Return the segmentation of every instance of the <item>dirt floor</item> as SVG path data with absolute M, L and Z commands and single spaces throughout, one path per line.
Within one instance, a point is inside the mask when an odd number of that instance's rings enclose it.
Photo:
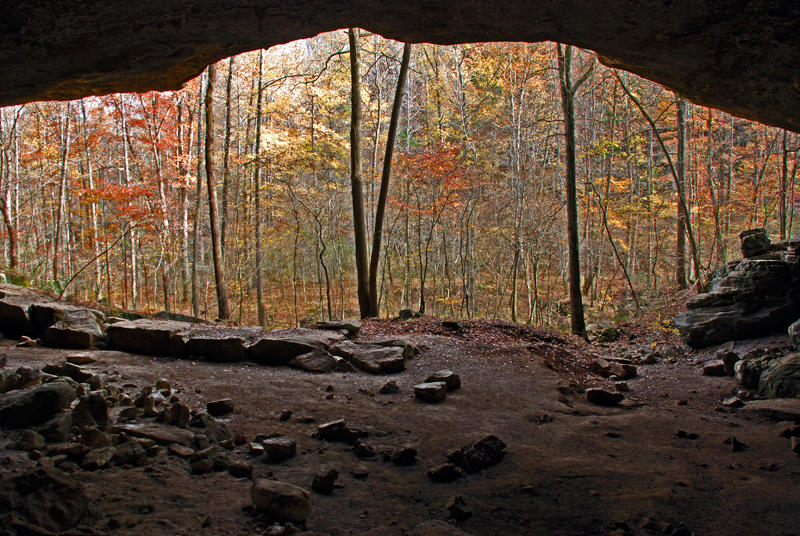
M 307 523 L 308 530 L 327 535 L 405 535 L 421 521 L 448 518 L 445 506 L 456 494 L 462 496 L 474 515 L 454 525 L 472 535 L 697 534 L 800 535 L 800 460 L 774 423 L 743 411 L 722 407 L 722 400 L 740 389 L 733 378 L 701 376 L 698 362 L 703 356 L 685 355 L 638 367 L 639 377 L 627 381 L 630 390 L 622 407 L 608 408 L 587 404 L 581 388 L 609 383 L 587 371 L 593 356 L 620 354 L 633 344 L 654 345 L 664 340 L 644 335 L 606 347 L 589 346 L 542 331 L 509 329 L 507 325 L 483 323 L 466 332 L 443 328 L 439 321 L 426 324 L 375 322 L 366 324 L 361 336 L 407 332 L 421 350 L 402 373 L 389 377 L 355 373 L 311 374 L 283 367 L 272 368 L 243 363 L 219 364 L 95 351 L 96 362 L 83 368 L 108 374 L 131 395 L 163 376 L 180 389 L 179 397 L 192 408 L 204 407 L 207 401 L 230 397 L 237 410 L 226 419 L 234 431 L 250 437 L 277 432 L 297 439 L 297 456 L 277 465 L 251 459 L 244 445 L 231 452 L 231 457 L 252 463 L 255 478 L 270 476 L 309 489 L 313 477 L 323 466 L 337 469 L 340 476 L 332 496 L 313 494 L 313 512 Z M 142 467 L 116 467 L 72 473 L 84 486 L 93 506 L 86 533 L 124 535 L 167 534 L 243 535 L 269 533 L 250 510 L 250 480 L 221 472 L 192 477 L 188 462 L 162 451 Z M 355 458 L 351 446 L 311 438 L 318 425 L 339 418 L 370 432 L 370 440 L 389 445 L 411 445 L 418 449 L 417 463 L 407 467 Z M 508 445 L 506 457 L 498 464 L 450 483 L 433 483 L 427 476 L 428 469 L 445 462 L 445 452 L 472 442 L 493 433 Z M 415 401 L 412 388 L 432 372 L 447 368 L 459 373 L 463 386 L 437 405 Z M 9 367 L 40 366 L 61 360 L 69 351 L 40 348 L 15 348 L 16 341 L 0 340 L 0 352 L 7 354 Z M 399 394 L 381 395 L 378 390 L 391 378 L 400 386 Z M 747 447 L 735 453 L 725 440 L 733 435 Z M 284 423 L 278 417 L 284 409 L 293 413 Z M 364 480 L 353 477 L 353 471 L 369 473 Z

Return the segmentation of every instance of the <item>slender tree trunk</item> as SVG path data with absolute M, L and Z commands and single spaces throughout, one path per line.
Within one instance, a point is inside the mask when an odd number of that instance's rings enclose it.
M 580 266 L 577 203 L 577 187 L 576 156 L 574 99 L 576 91 L 591 73 L 591 68 L 584 72 L 579 80 L 573 84 L 571 74 L 572 47 L 568 45 L 562 49 L 562 45 L 557 45 L 560 82 L 560 89 L 565 130 L 565 162 L 566 172 L 565 177 L 567 201 L 568 268 L 571 332 L 585 338 L 586 332 L 580 284 Z
M 263 236 L 261 205 L 261 181 L 259 156 L 260 152 L 262 104 L 263 74 L 263 48 L 259 53 L 259 65 L 256 102 L 255 137 L 255 157 L 253 175 L 253 182 L 255 209 L 255 276 L 258 322 L 260 326 L 266 326 L 266 310 L 264 301 L 262 248 Z
M 361 139 L 362 106 L 360 93 L 361 89 L 359 60 L 360 52 L 360 32 L 358 28 L 352 28 L 348 30 L 350 48 L 351 84 L 351 112 L 352 116 L 350 132 L 351 152 L 351 167 L 350 171 L 354 226 L 355 254 L 355 259 L 357 278 L 357 290 L 360 314 L 362 318 L 370 316 L 370 301 L 365 222 L 363 202 Z
M 53 258 L 52 275 L 54 284 L 58 285 L 59 269 L 59 252 L 61 237 L 63 232 L 62 223 L 65 206 L 66 189 L 68 162 L 70 143 L 70 123 L 71 109 L 69 101 L 66 105 L 65 112 L 62 140 L 61 170 L 60 174 L 57 211 L 55 225 L 55 231 L 53 243 Z
M 676 258 L 675 283 L 682 289 L 687 287 L 686 268 L 686 235 L 685 230 L 687 223 L 688 215 L 684 209 L 687 207 L 682 203 L 677 203 Z M 677 116 L 676 115 L 678 138 L 676 166 L 676 170 L 678 175 L 677 180 L 685 191 L 686 183 L 685 177 L 686 165 L 686 103 L 684 99 L 678 98 L 676 102 Z
M 206 132 L 205 157 L 209 212 L 209 220 L 212 243 L 212 250 L 218 309 L 218 316 L 222 321 L 230 318 L 226 283 L 225 278 L 224 260 L 219 229 L 217 199 L 213 152 L 214 148 L 213 109 L 214 102 L 213 93 L 216 74 L 216 66 L 212 63 L 208 68 L 205 100 L 206 122 Z
M 381 178 L 380 190 L 375 214 L 374 229 L 369 269 L 369 308 L 366 316 L 375 317 L 379 316 L 377 279 L 386 203 L 388 196 L 393 153 L 407 74 L 410 61 L 411 45 L 406 43 L 404 47 L 391 115 Z
M 223 149 L 223 172 L 222 195 L 221 234 L 221 242 L 223 245 L 222 253 L 225 254 L 225 244 L 227 244 L 229 212 L 230 169 L 229 171 L 230 161 L 231 115 L 231 100 L 232 80 L 234 68 L 234 56 L 229 57 L 228 75 L 226 85 L 225 112 L 225 129 Z
M 201 239 L 200 227 L 201 223 L 202 187 L 203 182 L 201 177 L 202 171 L 201 145 L 202 143 L 202 123 L 203 81 L 202 78 L 198 88 L 197 114 L 196 157 L 196 185 L 194 215 L 191 272 L 192 304 L 193 315 L 200 318 L 201 312 L 200 301 L 199 270 Z

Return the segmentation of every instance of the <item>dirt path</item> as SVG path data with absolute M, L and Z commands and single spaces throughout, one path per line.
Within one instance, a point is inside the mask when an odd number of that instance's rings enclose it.
M 524 342 L 514 345 L 476 342 L 444 335 L 411 335 L 422 349 L 404 373 L 390 377 L 358 373 L 315 375 L 290 369 L 159 359 L 107 351 L 94 352 L 98 360 L 86 369 L 118 374 L 118 385 L 129 384 L 131 393 L 163 376 L 182 389 L 181 399 L 194 409 L 218 398 L 232 397 L 237 408 L 228 421 L 234 430 L 252 439 L 256 434 L 280 433 L 297 439 L 297 457 L 270 466 L 249 457 L 244 446 L 233 451 L 232 457 L 252 464 L 255 477 L 270 476 L 308 488 L 313 477 L 323 466 L 339 470 L 338 488 L 330 496 L 313 495 L 314 510 L 307 524 L 309 530 L 328 535 L 404 535 L 420 521 L 448 518 L 445 506 L 454 495 L 463 496 L 474 515 L 456 526 L 472 535 L 601 534 L 798 534 L 800 525 L 800 460 L 772 422 L 758 420 L 735 410 L 721 410 L 721 400 L 737 388 L 734 379 L 702 377 L 691 358 L 639 367 L 640 377 L 629 381 L 626 408 L 604 408 L 587 404 L 582 394 L 569 387 L 575 379 L 545 366 L 542 350 Z M 96 532 L 122 535 L 161 534 L 258 534 L 265 529 L 248 512 L 250 481 L 219 473 L 191 477 L 188 463 L 162 451 L 151 464 L 134 468 L 113 467 L 91 472 L 75 472 L 94 504 L 92 523 Z M 387 462 L 358 460 L 350 446 L 311 438 L 318 424 L 339 418 L 368 431 L 375 443 L 416 446 L 418 462 L 401 468 Z M 445 461 L 444 453 L 489 435 L 495 434 L 508 445 L 506 457 L 497 465 L 448 484 L 433 483 L 425 476 L 428 469 Z M 413 386 L 435 370 L 449 368 L 461 375 L 462 387 L 434 406 L 413 399 Z M 60 359 L 68 352 L 48 349 L 16 349 L 13 341 L 0 340 L 10 366 L 40 366 Z M 390 378 L 399 384 L 400 394 L 382 395 L 378 390 Z M 736 453 L 723 441 L 733 435 L 748 447 Z M 369 474 L 364 480 L 357 479 L 351 474 L 357 468 Z M 697 434 L 696 440 L 677 437 L 678 431 Z M 286 423 L 279 420 L 281 410 L 293 411 Z

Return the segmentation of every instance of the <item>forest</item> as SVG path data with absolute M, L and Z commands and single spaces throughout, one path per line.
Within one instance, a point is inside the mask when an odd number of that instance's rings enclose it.
M 368 237 L 382 224 L 376 267 L 378 316 L 394 317 L 401 309 L 452 318 L 495 318 L 565 329 L 569 322 L 568 162 L 574 153 L 580 288 L 588 322 L 629 317 L 649 303 L 704 284 L 712 272 L 739 255 L 739 231 L 764 226 L 774 239 L 786 240 L 795 230 L 798 135 L 694 104 L 647 80 L 602 66 L 591 53 L 550 43 L 510 43 L 409 46 L 407 81 L 397 85 L 405 45 L 366 32 L 354 37 L 361 51 L 353 69 L 348 34 L 341 31 L 225 59 L 178 91 L 107 95 L 70 102 L 39 102 L 0 109 L 0 195 L 2 264 L 9 282 L 29 284 L 75 300 L 146 312 L 166 311 L 269 327 L 290 327 L 313 321 L 359 317 L 350 152 L 354 86 L 361 102 L 359 165 L 363 176 L 363 230 Z M 393 155 L 383 215 L 377 215 L 387 154 Z M 567 122 L 574 127 L 574 148 L 564 135 Z M 226 312 L 217 304 L 220 289 L 227 295 Z M 566 122 L 565 88 L 574 117 Z M 387 135 L 393 134 L 394 150 L 387 151 Z

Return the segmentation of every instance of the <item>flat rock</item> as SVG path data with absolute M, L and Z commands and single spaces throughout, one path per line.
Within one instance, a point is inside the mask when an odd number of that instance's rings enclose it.
M 148 355 L 181 355 L 183 351 L 183 341 L 178 337 L 178 333 L 189 331 L 194 324 L 186 322 L 146 319 L 140 319 L 129 321 L 118 322 L 109 326 L 107 330 L 109 349 Z
M 60 410 L 68 407 L 77 395 L 76 390 L 65 381 L 56 381 L 39 385 L 25 389 L 12 391 L 0 397 L 0 426 L 10 428 L 25 428 L 45 422 Z
M 317 329 L 326 330 L 346 330 L 349 336 L 353 336 L 357 335 L 363 325 L 362 322 L 355 320 L 343 320 L 341 321 L 334 320 L 330 321 L 317 322 L 314 327 Z
M 333 352 L 348 360 L 360 370 L 373 374 L 389 374 L 402 372 L 405 368 L 405 360 L 402 348 L 393 346 L 382 346 L 374 344 L 356 344 L 349 341 L 343 341 L 332 348 Z
M 800 398 L 788 399 L 776 399 L 758 400 L 747 402 L 745 406 L 738 411 L 748 413 L 775 421 L 792 421 L 800 423 Z
M 296 440 L 290 437 L 284 436 L 277 436 L 279 437 L 268 438 L 261 441 L 268 463 L 279 463 L 296 455 Z
M 450 370 L 445 369 L 436 372 L 428 376 L 425 381 L 426 383 L 441 382 L 445 383 L 449 392 L 457 389 L 461 386 L 461 381 L 459 375 Z
M 92 449 L 86 453 L 81 463 L 82 467 L 88 470 L 95 470 L 106 466 L 112 459 L 116 453 L 116 448 L 109 446 Z
M 256 508 L 263 511 L 272 519 L 285 522 L 302 523 L 308 518 L 312 510 L 311 495 L 304 489 L 288 483 L 272 480 L 258 479 L 251 485 L 251 500 Z
M 80 309 L 67 312 L 56 322 L 44 331 L 44 340 L 50 346 L 60 348 L 90 348 L 103 337 L 103 333 L 95 316 L 92 312 L 86 309 Z
M 206 409 L 208 414 L 214 417 L 217 417 L 232 413 L 234 411 L 235 407 L 232 400 L 230 398 L 226 398 L 206 403 Z
M 387 338 L 385 339 L 378 339 L 367 341 L 371 344 L 382 346 L 388 346 L 401 348 L 403 351 L 403 355 L 405 359 L 412 359 L 419 353 L 419 349 L 417 345 L 407 338 Z
M 447 384 L 444 382 L 432 382 L 428 383 L 422 383 L 414 386 L 414 392 L 417 399 L 427 403 L 437 403 L 442 401 L 446 398 L 447 390 Z
M 616 392 L 612 392 L 598 388 L 591 388 L 586 390 L 586 400 L 590 403 L 603 406 L 617 406 L 624 398 L 623 394 Z
M 275 366 L 284 365 L 297 356 L 310 353 L 316 350 L 327 351 L 332 340 L 328 332 L 316 330 L 307 330 L 299 333 L 284 334 L 280 332 L 272 332 L 251 341 L 249 345 L 249 359 L 261 364 Z
M 252 339 L 262 333 L 261 328 L 248 326 L 240 327 L 223 327 L 199 326 L 182 331 L 176 334 L 183 342 L 183 351 L 185 355 L 192 356 L 202 360 L 217 362 L 236 362 L 243 361 L 249 358 L 250 354 L 249 346 Z
M 718 377 L 726 375 L 726 366 L 724 360 L 712 360 L 712 361 L 705 363 L 702 368 L 702 375 L 709 376 L 713 376 Z
M 194 440 L 195 435 L 190 430 L 152 423 L 143 423 L 139 424 L 128 424 L 118 425 L 114 427 L 114 432 L 124 432 L 131 436 L 150 439 L 161 445 L 168 445 L 173 443 L 177 443 L 186 446 L 191 446 Z
M 337 368 L 337 359 L 325 350 L 316 349 L 307 353 L 296 356 L 289 360 L 287 364 L 290 367 L 314 373 L 329 373 Z
M 73 353 L 66 356 L 66 361 L 77 365 L 81 365 L 90 364 L 96 362 L 96 358 L 92 354 L 85 352 L 80 352 L 78 353 Z

